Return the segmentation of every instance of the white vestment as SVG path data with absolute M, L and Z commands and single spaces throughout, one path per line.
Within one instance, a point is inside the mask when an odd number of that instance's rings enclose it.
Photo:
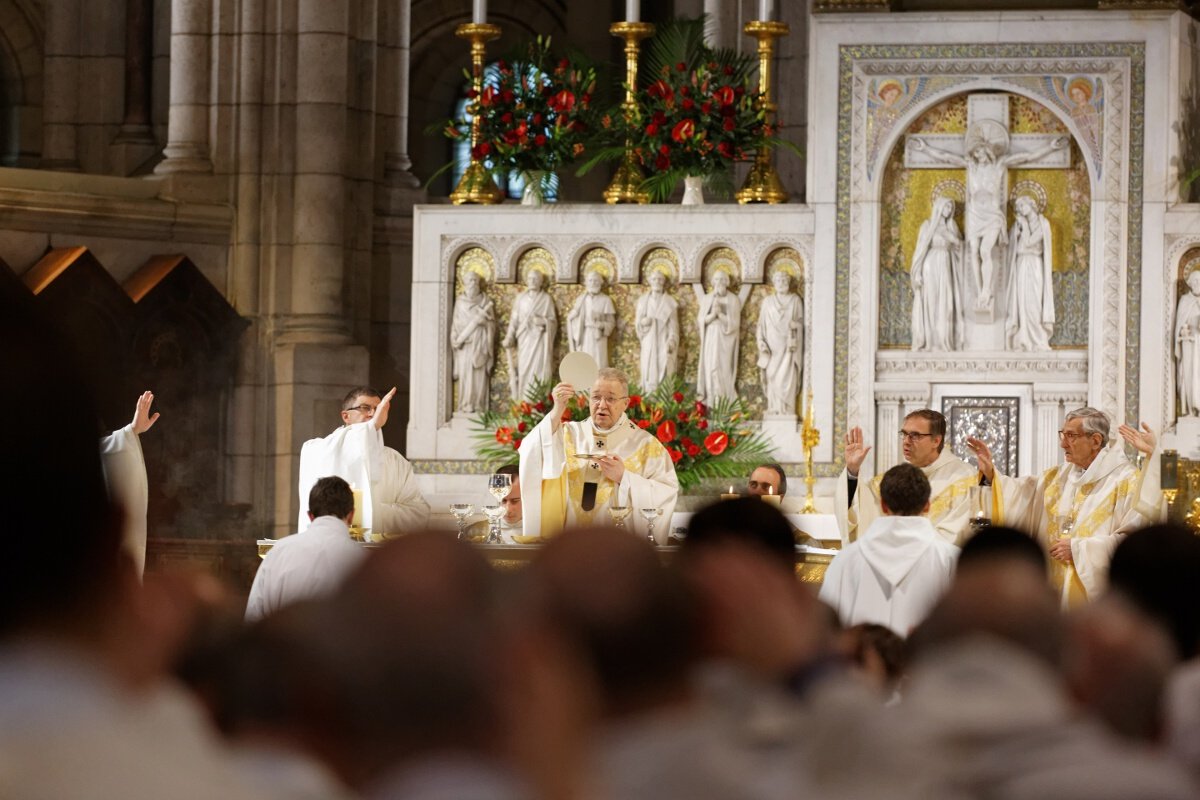
M 300 506 L 297 530 L 304 530 L 308 524 L 308 505 L 310 489 L 322 477 L 339 476 L 363 495 L 361 525 L 376 534 L 397 534 L 422 528 L 426 524 L 430 510 L 418 487 L 409 462 L 398 452 L 384 445 L 382 432 L 369 421 L 341 427 L 324 438 L 308 440 L 301 450 L 299 485 Z
M 979 472 L 945 448 L 932 464 L 920 468 L 931 483 L 930 511 L 927 515 L 936 531 L 951 544 L 960 545 L 968 534 L 969 503 L 970 487 L 978 484 Z M 848 500 L 848 473 L 843 469 L 836 488 L 835 508 L 843 538 L 843 546 L 856 539 L 859 531 L 865 531 L 876 518 L 882 516 L 879 491 L 882 475 L 877 475 L 869 481 L 860 480 L 851 506 Z
M 305 530 L 279 540 L 264 557 L 256 573 L 247 602 L 246 619 L 252 621 L 268 615 L 287 605 L 300 600 L 329 594 L 339 585 L 345 576 L 359 564 L 366 551 L 351 538 L 345 522 L 329 515 L 315 518 Z
M 883 625 L 906 638 L 913 628 L 921 623 L 949 585 L 960 549 L 938 535 L 926 516 L 884 516 L 875 519 L 863 534 L 834 557 L 825 574 L 819 596 L 821 600 L 835 609 L 846 627 L 868 622 Z
M 1013 478 L 997 473 L 993 484 L 994 522 L 1034 533 L 1047 549 L 1061 538 L 1070 537 L 1073 564 L 1051 559 L 1051 581 L 1060 591 L 1064 607 L 1098 596 L 1107 584 L 1108 565 L 1112 552 L 1125 533 L 1160 520 L 1162 510 L 1158 450 L 1147 459 L 1146 466 L 1140 474 L 1117 445 L 1103 449 L 1085 471 L 1069 463 L 1050 468 L 1041 475 Z
M 148 480 L 139 438 L 130 424 L 101 439 L 100 444 L 104 474 L 110 499 L 122 506 L 125 513 L 122 541 L 124 547 L 133 559 L 139 575 L 143 573 L 146 553 L 147 530 Z
M 648 526 L 638 511 L 647 508 L 659 508 L 663 513 L 654 523 L 655 538 L 661 545 L 667 542 L 670 521 L 678 496 L 678 483 L 673 463 L 665 448 L 657 439 L 638 427 L 623 414 L 611 429 L 604 431 L 594 428 L 591 419 L 563 423 L 557 432 L 551 432 L 551 419 L 548 414 L 520 444 L 520 466 L 524 531 L 527 536 L 553 535 L 566 526 L 612 525 L 609 507 L 622 504 L 633 509 L 625 527 L 644 535 Z M 579 452 L 615 454 L 622 459 L 626 470 L 619 485 L 604 477 L 589 459 L 576 456 Z M 583 511 L 581 500 L 585 479 L 593 479 L 597 484 L 594 509 Z

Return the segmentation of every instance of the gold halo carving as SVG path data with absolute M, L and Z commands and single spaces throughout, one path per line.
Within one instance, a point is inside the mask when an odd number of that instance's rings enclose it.
M 528 283 L 528 272 L 533 271 L 541 272 L 548 284 L 554 279 L 555 267 L 553 256 L 544 248 L 536 247 L 528 250 L 519 258 L 517 270 L 524 283 Z
M 678 256 L 671 250 L 659 247 L 652 250 L 643 257 L 641 264 L 641 275 L 644 282 L 652 272 L 659 272 L 665 275 L 668 280 L 673 283 L 677 280 L 679 271 Z
M 584 253 L 581 262 L 581 276 L 585 276 L 590 272 L 596 272 L 603 278 L 606 284 L 611 284 L 616 273 L 616 260 L 614 255 L 605 248 L 593 248 Z
M 1010 202 L 1014 204 L 1019 197 L 1024 196 L 1030 197 L 1036 204 L 1039 214 L 1044 214 L 1048 202 L 1048 198 L 1046 190 L 1040 183 L 1030 180 L 1021 180 L 1014 185 L 1010 193 Z
M 722 247 L 713 251 L 704 259 L 703 270 L 703 275 L 707 278 L 709 283 L 716 272 L 722 272 L 726 274 L 732 286 L 740 281 L 741 265 L 736 252 L 727 247 Z
M 931 200 L 934 202 L 940 198 L 945 197 L 955 201 L 960 207 L 965 204 L 966 194 L 966 188 L 962 181 L 955 179 L 943 179 L 933 186 Z
M 494 271 L 494 260 L 490 253 L 481 248 L 475 247 L 469 249 L 460 255 L 456 261 L 460 281 L 468 272 L 476 274 L 485 282 L 490 282 Z

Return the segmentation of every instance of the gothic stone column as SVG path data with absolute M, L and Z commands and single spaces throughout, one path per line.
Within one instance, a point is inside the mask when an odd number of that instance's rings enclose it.
M 212 173 L 212 164 L 209 149 L 210 59 L 212 0 L 172 0 L 170 71 L 170 103 L 168 121 L 168 141 L 164 151 L 165 160 L 156 167 L 156 174 L 186 173 Z

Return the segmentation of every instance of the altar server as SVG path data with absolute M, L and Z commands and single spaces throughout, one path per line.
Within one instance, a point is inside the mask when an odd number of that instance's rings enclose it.
M 1124 534 L 1161 518 L 1162 506 L 1158 458 L 1154 456 L 1156 437 L 1146 424 L 1140 431 L 1126 425 L 1119 426 L 1120 436 L 1150 458 L 1141 472 L 1127 459 L 1119 446 L 1109 446 L 1110 421 L 1105 413 L 1086 406 L 1068 413 L 1059 437 L 1066 463 L 1046 470 L 1041 476 L 1009 477 L 996 471 L 988 445 L 979 439 L 968 438 L 968 445 L 977 456 L 981 472 L 993 482 L 994 522 L 1033 532 L 1051 556 L 1051 578 L 1065 607 L 1096 597 L 1106 585 L 1110 556 Z
M 340 477 L 363 495 L 361 525 L 377 534 L 393 534 L 423 528 L 431 510 L 418 487 L 410 464 L 399 452 L 384 445 L 382 430 L 387 421 L 395 387 L 381 398 L 379 392 L 368 387 L 356 387 L 347 394 L 342 405 L 341 418 L 344 425 L 325 437 L 307 441 L 302 447 L 299 474 L 300 511 L 297 530 L 304 530 L 308 526 L 307 505 L 309 492 L 320 477 L 334 475 Z
M 634 510 L 625 525 L 644 535 L 648 526 L 640 511 L 645 508 L 662 510 L 653 527 L 657 543 L 666 544 L 669 524 L 678 496 L 678 483 L 671 457 L 662 443 L 627 418 L 628 380 L 622 371 L 603 367 L 590 390 L 590 418 L 577 422 L 562 422 L 562 416 L 576 396 L 576 388 L 563 382 L 553 388 L 554 407 L 521 443 L 520 454 L 524 531 L 528 536 L 549 535 L 569 526 L 606 525 L 611 523 L 609 508 L 622 505 Z

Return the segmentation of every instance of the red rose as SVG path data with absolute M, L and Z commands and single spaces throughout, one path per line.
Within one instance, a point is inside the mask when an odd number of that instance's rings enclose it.
M 707 408 L 703 402 L 698 399 L 695 403 L 695 410 L 698 415 L 704 416 L 707 412 Z
M 519 438 L 515 438 L 513 442 L 513 446 L 514 450 L 519 450 L 520 446 L 524 439 Z
M 732 66 L 726 65 L 723 69 L 723 74 L 727 76 L 731 76 L 734 74 L 734 70 Z
M 687 97 L 681 104 L 683 109 L 688 110 L 694 108 L 695 104 L 693 100 Z
M 682 422 L 686 422 L 688 418 L 688 412 L 684 411 L 679 411 L 676 417 Z
M 720 142 L 717 146 L 717 151 L 719 155 L 725 158 L 732 159 L 734 156 L 734 152 L 732 146 L 727 142 Z
M 664 155 L 659 155 L 655 160 L 655 168 L 659 171 L 665 171 L 670 168 L 670 161 L 668 157 Z
M 705 102 L 701 104 L 700 109 L 702 113 L 706 115 L 710 113 L 712 106 L 711 102 Z
M 630 395 L 628 399 L 630 408 L 637 407 L 641 402 L 641 396 L 637 395 Z
M 722 86 L 715 90 L 713 94 L 713 98 L 720 106 L 727 106 L 733 104 L 735 97 L 735 93 L 733 89 L 727 86 Z
M 528 427 L 527 422 L 522 421 L 517 424 L 517 430 L 522 433 L 526 431 Z
M 533 407 L 537 411 L 541 413 L 545 413 L 547 409 L 546 403 L 538 401 Z
M 646 126 L 645 131 L 646 135 L 651 137 L 655 136 L 658 132 L 658 127 L 656 123 L 652 123 Z
M 690 94 L 690 89 L 686 86 L 682 86 L 679 90 L 680 96 L 684 97 L 688 97 Z
M 681 61 L 676 64 L 676 71 L 683 72 L 687 70 L 686 63 Z
M 694 443 L 692 444 L 688 444 L 686 448 L 688 455 L 694 458 L 700 453 L 700 447 Z
M 725 117 L 723 121 L 723 129 L 726 131 L 733 131 L 735 128 L 735 121 L 733 117 Z
M 671 138 L 677 142 L 681 142 L 685 139 L 689 139 L 693 137 L 695 132 L 695 123 L 690 119 L 684 119 L 675 125 L 671 133 Z
M 489 142 L 480 142 L 476 147 L 472 148 L 472 158 L 475 160 L 482 160 L 487 157 L 491 150 L 491 146 Z
M 653 113 L 652 120 L 655 124 L 660 126 L 666 123 L 666 118 L 665 113 L 660 110 Z
M 513 121 L 513 114 L 510 112 L 505 112 L 500 118 L 501 122 L 505 124 L 511 124 Z
M 649 429 L 651 422 L 647 419 L 640 419 L 635 422 L 639 428 L 645 429 Z
M 670 146 L 664 142 L 659 148 L 659 153 L 664 156 L 668 156 L 670 153 Z
M 702 419 L 697 422 L 697 427 L 701 430 L 706 430 L 708 426 L 707 420 Z
M 544 145 L 547 140 L 545 134 L 539 134 L 534 137 L 534 144 L 539 147 Z
M 504 103 L 512 103 L 515 97 L 514 92 L 510 89 L 503 89 L 500 94 L 501 98 Z
M 496 430 L 495 437 L 498 443 L 502 444 L 510 444 L 513 439 L 512 433 L 513 433 L 512 429 L 508 427 L 501 427 Z
M 669 454 L 673 463 L 676 463 L 680 461 L 683 455 L 680 451 L 671 448 L 667 448 Z
M 722 431 L 718 431 L 708 435 L 704 442 L 705 449 L 714 456 L 718 456 L 724 452 L 730 443 L 728 435 Z
M 532 116 L 531 120 L 534 125 L 541 125 L 543 120 L 541 113 L 536 113 Z
M 688 437 L 681 437 L 680 442 L 681 445 L 686 448 L 695 443 Z
M 676 392 L 671 396 L 675 402 L 682 402 L 684 399 L 684 395 L 680 392 Z
M 656 431 L 656 435 L 660 442 L 665 444 L 673 440 L 676 435 L 676 429 L 674 421 L 670 420 L 666 420 L 659 425 Z

